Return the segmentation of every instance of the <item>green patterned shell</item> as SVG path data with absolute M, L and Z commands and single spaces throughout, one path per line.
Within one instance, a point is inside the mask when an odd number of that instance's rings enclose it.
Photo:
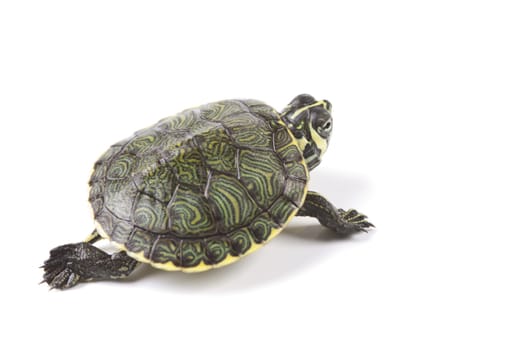
M 304 202 L 308 177 L 308 171 L 298 145 L 276 111 L 262 102 L 251 100 L 226 100 L 186 110 L 174 116 L 166 118 L 149 128 L 136 132 L 133 136 L 114 145 L 96 162 L 90 182 L 90 199 L 99 233 L 116 243 L 134 258 L 160 268 L 169 270 L 200 271 L 230 263 L 255 250 L 278 233 Z

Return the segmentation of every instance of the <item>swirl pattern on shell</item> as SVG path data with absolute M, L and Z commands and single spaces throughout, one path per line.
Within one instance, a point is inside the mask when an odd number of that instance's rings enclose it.
M 90 200 L 97 223 L 109 238 L 143 260 L 161 267 L 168 265 L 183 269 L 199 266 L 212 267 L 246 254 L 275 236 L 302 205 L 308 180 L 308 171 L 297 145 L 276 112 L 271 107 L 255 100 L 226 100 L 187 110 L 159 122 L 112 146 L 96 163 L 90 182 Z

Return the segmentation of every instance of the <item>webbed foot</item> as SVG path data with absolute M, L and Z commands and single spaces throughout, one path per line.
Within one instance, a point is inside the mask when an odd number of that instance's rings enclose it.
M 86 242 L 69 244 L 60 246 L 51 250 L 49 259 L 45 261 L 43 266 L 44 272 L 44 278 L 42 282 L 46 282 L 51 288 L 62 289 L 68 289 L 80 282 L 105 279 L 114 279 L 126 277 L 134 270 L 137 265 L 137 261 L 130 257 L 123 251 L 110 255 L 98 248 Z
M 353 233 L 362 232 L 367 232 L 368 229 L 375 227 L 372 223 L 368 222 L 366 216 L 353 209 L 348 210 L 338 209 L 323 196 L 315 192 L 309 191 L 303 204 L 297 214 L 299 216 L 309 216 L 317 218 L 322 225 L 330 229 L 343 236 L 349 235 Z
M 80 243 L 78 244 L 68 244 L 57 247 L 50 251 L 50 255 L 49 259 L 45 261 L 42 267 L 44 270 L 44 274 L 42 283 L 45 282 L 49 285 L 51 289 L 65 289 L 73 287 L 80 281 L 81 277 L 80 269 L 77 263 L 82 260 L 82 256 L 85 255 L 84 250 L 84 245 L 89 245 L 86 243 Z
M 358 232 L 367 232 L 371 228 L 375 227 L 373 224 L 367 221 L 367 216 L 361 213 L 354 209 L 345 210 L 341 209 L 338 209 L 338 223 L 335 229 L 337 233 L 345 235 Z

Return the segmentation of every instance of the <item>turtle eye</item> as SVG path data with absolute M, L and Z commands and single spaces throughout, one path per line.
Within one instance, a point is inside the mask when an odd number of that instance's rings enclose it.
M 321 127 L 321 129 L 322 129 L 326 132 L 330 131 L 332 127 L 332 123 L 331 120 L 327 120 Z
M 327 139 L 330 135 L 332 128 L 332 124 L 333 124 L 331 115 L 326 109 L 322 107 L 317 106 L 308 110 L 311 123 L 310 125 L 313 130 L 323 138 Z
M 332 129 L 332 122 L 331 118 L 328 119 L 323 122 L 323 123 L 318 126 L 317 130 L 318 134 L 324 137 L 328 137 Z

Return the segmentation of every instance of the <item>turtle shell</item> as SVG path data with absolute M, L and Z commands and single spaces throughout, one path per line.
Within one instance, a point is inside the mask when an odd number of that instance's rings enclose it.
M 133 136 L 114 145 L 96 162 L 90 181 L 90 201 L 99 233 L 114 242 L 136 259 L 166 270 L 201 271 L 230 263 L 255 250 L 278 234 L 304 201 L 308 179 L 308 170 L 295 140 L 275 110 L 261 102 L 252 100 L 226 100 L 186 110 L 174 116 L 163 119 L 151 127 L 138 131 Z

